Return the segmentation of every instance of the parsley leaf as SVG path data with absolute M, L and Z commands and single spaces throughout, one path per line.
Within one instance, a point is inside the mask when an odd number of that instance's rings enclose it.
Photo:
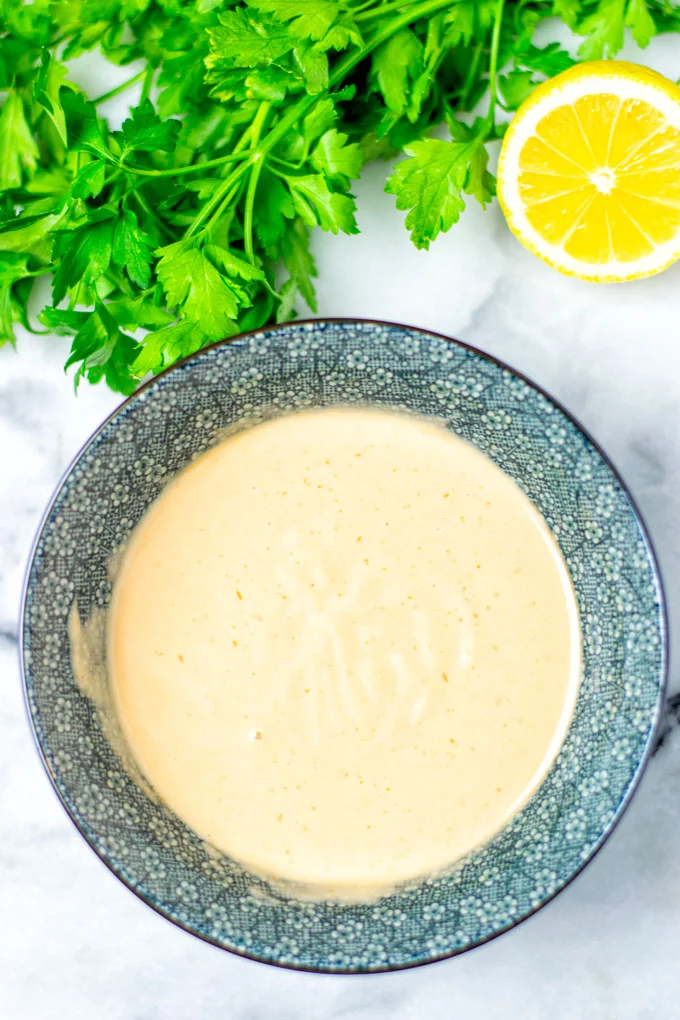
M 647 0 L 599 0 L 596 10 L 583 19 L 577 28 L 578 33 L 587 37 L 579 50 L 579 57 L 588 60 L 615 56 L 623 47 L 626 28 L 630 29 L 634 40 L 640 47 L 646 47 L 658 30 Z
M 50 261 L 53 245 L 53 237 L 52 233 L 61 222 L 63 213 L 53 213 L 34 220 L 25 225 L 15 226 L 12 222 L 7 229 L 0 232 L 0 251 L 24 252 L 29 253 L 43 261 Z
M 69 364 L 76 367 L 76 380 L 105 381 L 120 392 L 130 392 L 139 377 L 161 369 L 217 339 L 296 315 L 296 304 L 316 311 L 312 230 L 356 233 L 355 200 L 349 189 L 366 159 L 407 156 L 393 167 L 387 182 L 417 247 L 424 248 L 457 221 L 470 197 L 485 205 L 495 192 L 486 148 L 501 135 L 497 106 L 515 109 L 539 82 L 572 66 L 572 56 L 559 45 L 551 18 L 558 17 L 583 37 L 580 57 L 615 56 L 628 36 L 642 48 L 659 32 L 680 33 L 680 16 L 670 0 L 132 0 L 4 0 L 0 20 L 0 342 L 12 342 L 17 322 L 29 327 L 26 306 L 36 276 L 51 273 L 53 305 L 38 316 L 47 329 L 74 337 Z M 130 78 L 94 99 L 69 79 L 72 58 L 95 48 L 117 66 L 130 66 Z M 108 100 L 139 86 L 118 131 L 107 120 Z M 469 127 L 460 118 L 481 104 L 483 114 Z M 449 125 L 450 142 L 436 136 L 440 125 Z
M 488 155 L 484 142 L 484 135 L 459 125 L 457 132 L 460 140 L 445 141 L 433 139 L 415 142 L 404 149 L 410 157 L 397 164 L 385 187 L 386 191 L 396 196 L 398 210 L 409 210 L 405 223 L 417 248 L 426 249 L 442 230 L 446 231 L 457 221 L 465 207 L 464 194 L 473 195 L 484 205 L 491 200 L 495 190 L 493 178 L 487 171 Z
M 27 256 L 13 253 L 2 253 L 0 257 L 0 346 L 9 343 L 13 346 L 15 342 L 14 338 L 13 323 L 22 319 L 17 300 L 13 293 L 13 287 L 24 275 L 27 269 Z
M 338 175 L 351 179 L 358 178 L 362 164 L 362 153 L 359 145 L 355 143 L 347 144 L 347 135 L 333 128 L 323 134 L 311 156 L 311 164 L 316 170 L 325 172 L 331 178 Z
M 475 7 L 476 0 L 462 0 L 462 2 L 455 4 L 443 15 L 447 26 L 447 39 L 451 46 L 469 46 L 474 37 L 478 19 Z
M 297 47 L 294 52 L 295 59 L 303 74 L 306 91 L 311 95 L 317 95 L 327 88 L 329 83 L 329 67 L 327 55 L 317 48 L 310 45 Z
M 371 82 L 381 93 L 388 109 L 398 117 L 405 113 L 409 103 L 411 87 L 422 70 L 423 46 L 415 34 L 409 29 L 403 29 L 376 50 L 373 58 L 371 72 Z
M 537 47 L 529 42 L 523 42 L 515 51 L 515 62 L 517 66 L 536 72 L 549 78 L 557 75 L 573 66 L 575 62 L 566 50 L 562 49 L 557 42 L 551 43 L 542 48 Z
M 125 120 L 122 125 L 122 132 L 125 146 L 124 153 L 135 150 L 150 152 L 160 150 L 169 152 L 173 150 L 176 144 L 181 125 L 177 120 L 162 121 L 147 98 L 137 107 L 131 109 L 131 117 Z
M 615 56 L 622 49 L 624 38 L 625 0 L 599 0 L 597 9 L 580 23 L 577 29 L 578 33 L 587 37 L 578 50 L 580 57 L 585 60 L 592 60 Z
M 183 320 L 150 333 L 145 339 L 144 344 L 131 367 L 132 374 L 137 378 L 142 378 L 149 373 L 156 374 L 175 362 L 198 351 L 210 341 L 198 324 L 189 320 Z
M 438 14 L 431 18 L 428 24 L 426 41 L 422 57 L 422 69 L 413 83 L 408 110 L 408 117 L 411 122 L 416 122 L 421 113 L 424 102 L 431 95 L 436 83 L 437 71 L 448 54 L 450 43 L 444 20 L 444 14 Z
M 65 116 L 69 146 L 74 151 L 85 151 L 92 152 L 96 155 L 108 156 L 109 152 L 98 117 L 95 104 L 87 101 L 81 93 L 65 91 L 61 98 L 61 103 Z
M 344 11 L 340 4 L 333 0 L 246 0 L 250 6 L 271 15 L 276 19 L 290 24 L 289 30 L 292 37 L 298 39 L 308 39 L 317 42 L 323 40 L 337 20 L 342 18 Z M 341 35 L 338 40 L 343 46 L 347 44 L 347 39 L 343 43 Z M 349 32 L 349 26 L 345 23 Z
M 38 316 L 40 322 L 59 336 L 74 335 L 89 318 L 89 312 L 69 309 L 58 309 L 51 307 L 45 307 Z
M 354 214 L 356 207 L 353 197 L 331 190 L 323 174 L 297 176 L 285 176 L 291 192 L 295 209 L 305 222 L 312 227 L 319 225 L 325 230 L 336 233 L 340 231 L 350 234 L 359 233 Z
M 139 227 L 137 217 L 131 210 L 125 209 L 115 225 L 112 244 L 112 254 L 113 262 L 126 270 L 130 280 L 142 288 L 146 288 L 149 283 L 151 273 L 150 264 L 152 256 L 151 252 L 155 241 Z
M 10 89 L 0 113 L 0 190 L 21 187 L 25 174 L 30 175 L 35 170 L 39 152 L 26 118 L 22 97 L 16 89 Z
M 646 0 L 628 0 L 625 21 L 625 26 L 630 29 L 633 39 L 641 48 L 645 48 L 657 33 L 656 24 L 650 11 L 650 7 Z
M 124 296 L 107 302 L 105 307 L 122 329 L 128 329 L 133 331 L 139 328 L 153 330 L 166 325 L 174 321 L 175 316 L 166 309 L 153 303 L 147 294 L 141 294 L 136 297 Z
M 286 27 L 275 22 L 253 20 L 247 10 L 238 8 L 226 11 L 220 15 L 219 24 L 209 30 L 211 45 L 209 54 L 205 60 L 206 66 L 214 71 L 237 68 L 254 68 L 261 64 L 268 65 L 277 62 L 295 47 Z M 208 80 L 215 81 L 215 75 L 211 74 Z
M 265 279 L 265 275 L 261 268 L 239 257 L 235 253 L 216 244 L 206 244 L 205 252 L 225 276 L 240 279 L 244 281 L 260 281 Z
M 40 68 L 34 84 L 33 96 L 37 104 L 43 108 L 52 121 L 63 144 L 67 144 L 66 119 L 60 97 L 60 90 L 62 86 L 75 87 L 67 81 L 67 70 L 65 66 L 53 59 L 48 49 L 42 49 Z
M 294 294 L 293 287 L 301 296 L 312 312 L 317 312 L 316 297 L 312 280 L 317 277 L 317 270 L 309 248 L 310 235 L 309 230 L 304 221 L 298 217 L 294 222 L 281 240 L 281 252 L 284 264 L 289 274 L 289 280 L 293 283 L 288 294 Z
M 254 228 L 256 236 L 264 248 L 270 248 L 281 238 L 288 228 L 289 221 L 295 217 L 295 209 L 291 195 L 281 179 L 265 167 L 260 176 L 257 198 L 254 208 Z
M 499 89 L 507 108 L 511 110 L 517 110 L 522 103 L 533 91 L 537 84 L 534 80 L 533 72 L 515 69 L 505 75 L 499 76 Z
M 331 98 L 326 97 L 316 102 L 311 111 L 304 119 L 303 124 L 303 136 L 305 141 L 309 144 L 321 136 L 324 132 L 335 124 L 338 114 L 335 104 Z
M 205 252 L 192 239 L 181 241 L 158 250 L 156 254 L 161 256 L 156 271 L 165 291 L 169 308 L 181 308 L 184 315 L 201 329 L 207 338 L 220 339 L 235 332 L 235 322 L 240 308 L 251 303 L 246 293 L 240 285 L 222 275 L 208 256 L 211 246 Z
M 137 356 L 140 345 L 131 337 L 120 330 L 115 321 L 103 304 L 97 302 L 94 309 L 86 318 L 74 336 L 70 354 L 65 367 L 80 363 L 74 378 L 76 388 L 83 377 L 92 383 L 97 383 L 103 378 L 114 391 L 126 394 L 133 392 L 136 386 L 136 381 L 131 372 L 131 367 Z
M 553 8 L 552 13 L 556 16 L 560 17 L 567 26 L 573 30 L 575 29 L 580 15 L 582 11 L 582 0 L 553 0 Z
M 60 231 L 55 236 L 55 261 L 56 267 L 52 283 L 53 303 L 58 305 L 70 290 L 91 282 L 106 272 L 111 262 L 114 220 L 109 218 L 102 221 L 89 224 L 73 231 Z
M 85 165 L 76 175 L 71 186 L 71 194 L 76 198 L 85 199 L 89 197 L 96 197 L 102 190 L 104 186 L 106 174 L 106 163 L 100 160 L 93 160 Z

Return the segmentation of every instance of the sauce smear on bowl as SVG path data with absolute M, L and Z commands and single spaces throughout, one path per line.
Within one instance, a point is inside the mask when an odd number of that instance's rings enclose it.
M 258 425 L 222 442 L 179 475 L 151 507 L 129 541 L 117 581 L 109 621 L 109 669 L 122 727 L 141 769 L 170 808 L 207 841 L 261 875 L 297 883 L 309 895 L 368 899 L 390 892 L 397 884 L 443 870 L 498 831 L 532 795 L 555 758 L 571 718 L 580 680 L 581 642 L 577 606 L 564 560 L 542 517 L 515 483 L 480 451 L 428 419 L 365 408 L 307 411 Z

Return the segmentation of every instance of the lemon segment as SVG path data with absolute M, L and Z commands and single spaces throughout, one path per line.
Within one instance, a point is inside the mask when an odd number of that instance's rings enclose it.
M 498 168 L 498 196 L 510 228 L 529 250 L 562 272 L 589 280 L 612 282 L 655 274 L 680 257 L 680 88 L 649 69 L 622 61 L 600 61 L 576 66 L 537 88 L 519 109 L 505 136 Z

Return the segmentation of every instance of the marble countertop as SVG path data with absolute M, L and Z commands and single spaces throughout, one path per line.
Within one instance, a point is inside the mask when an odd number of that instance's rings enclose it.
M 0 908 L 0 1017 L 4 1020 L 241 1020 L 319 1018 L 331 1020 L 451 1020 L 673 1020 L 680 1017 L 680 724 L 680 675 L 674 670 L 662 741 L 628 813 L 600 855 L 566 891 L 518 929 L 462 957 L 409 972 L 365 977 L 328 977 L 287 972 L 239 959 L 190 937 L 145 907 L 107 871 L 78 835 L 55 798 L 32 743 L 22 701 L 16 646 L 18 603 L 25 564 L 38 521 L 57 480 L 88 435 L 118 403 L 113 393 L 83 385 L 77 397 L 62 370 L 66 340 L 24 335 L 17 348 L 0 350 Z M 609 288 L 563 278 L 525 252 L 508 233 L 498 209 L 469 208 L 460 224 L 425 253 L 413 250 L 391 197 L 382 193 L 386 167 L 369 166 L 357 186 L 361 235 L 317 238 L 319 314 L 398 320 L 455 336 L 490 352 L 531 376 L 573 411 L 609 453 L 629 485 L 647 521 L 661 561 L 673 626 L 680 608 L 680 263 L 658 278 Z M 662 46 L 651 63 L 663 70 L 669 56 Z

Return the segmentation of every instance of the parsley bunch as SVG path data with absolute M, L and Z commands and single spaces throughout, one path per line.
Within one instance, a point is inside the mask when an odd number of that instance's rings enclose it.
M 365 160 L 405 153 L 386 183 L 417 246 L 423 248 L 457 221 L 469 195 L 485 205 L 494 195 L 494 180 L 487 168 L 487 143 L 501 136 L 497 110 L 514 110 L 538 83 L 574 63 L 556 41 L 540 47 L 533 42 L 538 23 L 556 16 L 585 38 L 578 56 L 588 59 L 617 54 L 628 30 L 642 47 L 659 31 L 680 31 L 680 11 L 668 0 L 32 0 L 3 0 L 0 13 L 0 90 L 6 94 L 0 113 L 0 342 L 14 342 L 14 323 L 33 329 L 26 308 L 36 276 L 52 273 L 52 302 L 38 317 L 47 330 L 74 336 L 67 366 L 76 365 L 75 379 L 102 380 L 121 393 L 131 393 L 142 376 L 156 372 L 213 341 L 294 316 L 299 297 L 313 310 L 315 266 L 309 247 L 311 229 L 357 233 L 352 185 Z M 69 80 L 69 60 L 95 47 L 117 65 L 143 59 L 146 69 L 113 91 L 92 100 Z M 98 112 L 101 103 L 141 80 L 143 93 L 118 132 Z M 430 136 L 439 124 L 447 124 L 450 141 Z M 483 103 L 482 116 L 460 119 Z

